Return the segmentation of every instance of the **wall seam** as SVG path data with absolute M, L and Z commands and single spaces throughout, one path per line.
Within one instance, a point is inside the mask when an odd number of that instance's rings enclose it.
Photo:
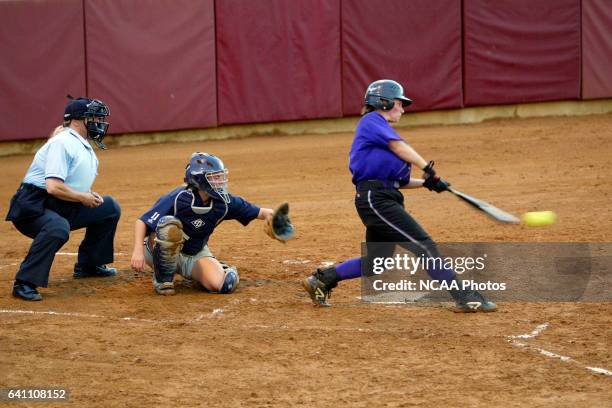
M 218 34 L 217 19 L 217 0 L 212 0 L 213 6 L 213 35 L 214 47 L 213 47 L 215 66 L 215 83 L 216 101 L 215 105 L 216 117 L 216 127 L 221 125 L 219 110 L 220 97 L 219 84 L 219 56 L 217 46 L 218 43 L 217 38 Z
M 339 48 L 340 56 L 339 54 L 340 72 L 340 94 L 341 108 L 340 117 L 345 117 L 344 96 L 344 58 L 343 35 L 343 0 L 339 0 Z
M 461 107 L 464 108 L 466 107 L 466 79 L 465 42 L 465 8 L 464 0 L 460 0 L 460 15 L 461 47 Z
M 579 88 L 578 92 L 580 101 L 584 99 L 583 90 L 583 48 L 584 44 L 583 33 L 583 0 L 578 0 L 579 6 L 579 22 L 578 20 L 579 28 L 579 73 L 578 77 L 579 81 Z
M 88 57 L 87 36 L 86 13 L 86 0 L 81 0 L 82 5 L 83 25 L 83 30 L 84 52 L 84 67 L 85 73 L 84 71 L 85 83 L 85 94 L 88 98 L 89 96 L 88 71 Z

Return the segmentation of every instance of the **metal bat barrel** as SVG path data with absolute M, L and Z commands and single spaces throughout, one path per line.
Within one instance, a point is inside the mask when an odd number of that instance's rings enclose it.
M 471 205 L 481 211 L 498 221 L 505 223 L 515 224 L 519 224 L 520 220 L 515 216 L 496 207 L 495 207 L 488 203 L 470 196 L 455 189 L 451 187 L 448 187 L 447 190 L 453 194 Z

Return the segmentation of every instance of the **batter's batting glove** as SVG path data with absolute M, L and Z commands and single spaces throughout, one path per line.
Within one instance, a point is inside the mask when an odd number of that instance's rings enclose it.
M 436 176 L 436 173 L 433 167 L 435 163 L 432 159 L 423 169 L 422 169 L 425 175 L 424 179 L 425 178 L 434 177 Z
M 288 203 L 283 203 L 275 210 L 271 216 L 267 217 L 264 223 L 264 232 L 272 238 L 280 241 L 284 243 L 292 238 L 295 234 L 295 230 L 288 215 L 289 211 L 289 207 Z
M 424 181 L 423 186 L 427 188 L 431 191 L 436 191 L 434 192 L 440 193 L 447 190 L 450 185 L 450 183 L 442 179 L 438 176 L 433 168 L 434 164 L 434 161 L 430 161 L 423 169 L 424 173 Z
M 436 191 L 434 192 L 440 193 L 447 190 L 450 185 L 450 183 L 442 179 L 438 176 L 437 175 L 435 176 L 426 178 L 424 181 L 423 186 L 427 188 L 431 191 Z

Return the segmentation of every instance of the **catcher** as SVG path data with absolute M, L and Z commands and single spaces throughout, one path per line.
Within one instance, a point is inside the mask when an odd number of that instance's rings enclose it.
M 264 231 L 273 238 L 285 243 L 294 236 L 294 228 L 288 216 L 288 204 L 283 204 L 275 211 L 268 208 L 260 208 L 237 196 L 227 193 L 228 171 L 221 159 L 212 154 L 197 152 L 192 154 L 185 172 L 185 186 L 178 187 L 162 197 L 145 213 L 135 222 L 134 247 L 130 265 L 134 271 L 143 272 L 146 264 L 153 269 L 153 285 L 156 292 L 161 295 L 175 295 L 174 276 L 176 272 L 184 277 L 200 284 L 207 291 L 226 294 L 234 292 L 240 282 L 237 268 L 220 263 L 212 254 L 207 244 L 214 230 L 222 221 L 234 219 L 245 225 L 256 219 L 265 220 Z

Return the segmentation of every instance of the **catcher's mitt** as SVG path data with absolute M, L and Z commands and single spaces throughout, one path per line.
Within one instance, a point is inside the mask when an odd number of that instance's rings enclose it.
M 272 238 L 281 241 L 283 243 L 293 238 L 295 231 L 288 214 L 289 212 L 289 203 L 282 203 L 264 222 L 264 232 Z

